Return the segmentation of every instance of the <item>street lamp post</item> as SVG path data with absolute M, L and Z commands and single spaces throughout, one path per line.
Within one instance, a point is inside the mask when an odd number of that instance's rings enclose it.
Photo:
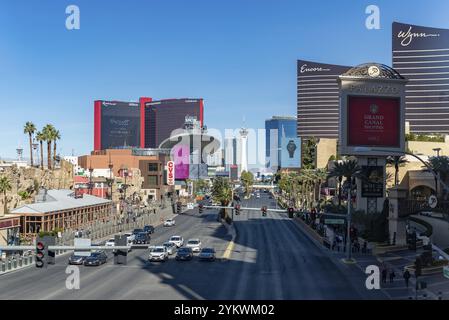
M 113 199 L 112 195 L 113 189 L 112 191 L 113 185 L 112 173 L 113 167 L 113 162 L 112 164 L 110 157 L 109 159 L 109 165 L 108 163 L 110 178 L 109 176 L 110 196 L 110 200 L 112 200 Z

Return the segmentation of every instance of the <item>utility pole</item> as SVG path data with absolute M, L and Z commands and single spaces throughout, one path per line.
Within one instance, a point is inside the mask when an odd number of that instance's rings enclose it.
M 349 182 L 347 210 L 347 237 L 346 241 L 347 249 L 347 262 L 350 262 L 352 258 L 351 245 L 351 198 L 352 180 L 352 176 L 349 180 Z

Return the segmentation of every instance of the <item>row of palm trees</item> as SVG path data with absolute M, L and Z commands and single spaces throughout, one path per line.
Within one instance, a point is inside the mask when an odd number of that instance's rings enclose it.
M 29 138 L 30 156 L 31 166 L 34 166 L 33 151 L 33 141 L 34 135 L 37 142 L 38 141 L 40 145 L 40 166 L 42 170 L 44 167 L 44 156 L 43 145 L 45 141 L 47 145 L 47 165 L 49 170 L 55 167 L 56 159 L 57 141 L 61 139 L 61 135 L 59 131 L 53 125 L 49 124 L 43 127 L 42 131 L 37 131 L 36 127 L 33 122 L 30 121 L 25 123 L 24 130 L 24 134 L 28 134 Z M 52 144 L 53 146 L 53 157 L 52 154 Z

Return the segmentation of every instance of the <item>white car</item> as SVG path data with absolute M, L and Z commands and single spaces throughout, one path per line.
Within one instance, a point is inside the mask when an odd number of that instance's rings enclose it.
M 164 245 L 163 246 L 167 248 L 167 251 L 169 255 L 171 255 L 175 253 L 176 252 L 176 248 L 177 248 L 175 244 L 172 242 L 166 242 L 162 244 Z
M 187 242 L 187 243 L 186 247 L 191 248 L 193 252 L 199 252 L 201 251 L 201 247 L 202 245 L 200 240 L 198 239 L 189 239 Z
M 163 226 L 164 224 L 164 228 L 165 227 L 175 226 L 175 220 L 173 219 L 167 219 L 166 221 L 165 219 Z
M 127 237 L 127 246 L 132 246 L 135 240 L 135 235 L 130 233 L 126 233 L 123 235 Z M 129 252 L 132 250 L 130 249 L 127 251 Z
M 111 247 L 115 246 L 115 240 L 116 239 L 112 238 L 110 239 L 105 242 L 105 246 L 107 247 Z
M 174 243 L 175 244 L 177 248 L 182 247 L 184 243 L 184 239 L 180 236 L 172 236 L 169 240 L 168 242 Z
M 167 259 L 168 261 L 168 255 L 167 248 L 164 246 L 155 246 L 150 249 L 150 251 L 148 259 L 150 261 L 160 261 L 165 262 Z

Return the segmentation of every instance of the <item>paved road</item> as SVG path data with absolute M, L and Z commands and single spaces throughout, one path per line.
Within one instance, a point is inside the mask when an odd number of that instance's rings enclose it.
M 112 257 L 108 263 L 99 267 L 80 267 L 81 277 L 81 290 L 67 290 L 65 286 L 66 276 L 66 257 L 57 259 L 57 264 L 45 270 L 31 268 L 0 276 L 0 299 L 226 299 L 347 299 L 384 298 L 377 292 L 367 292 L 364 284 L 365 278 L 362 272 L 354 266 L 349 266 L 338 262 L 315 244 L 300 230 L 296 224 L 283 213 L 268 213 L 268 217 L 262 217 L 260 212 L 243 212 L 240 216 L 235 216 L 238 233 L 231 257 L 228 261 L 201 262 L 196 259 L 189 262 L 176 262 L 173 258 L 165 263 L 150 263 L 146 262 L 147 252 L 135 250 L 128 256 L 128 266 L 113 266 Z M 158 227 L 152 237 L 152 244 L 160 244 L 176 233 L 186 238 L 200 237 L 204 246 L 214 246 L 219 257 L 224 253 L 231 239 L 224 226 L 216 221 L 217 214 L 210 209 L 201 215 L 192 212 L 177 216 L 176 226 L 172 228 Z M 273 201 L 263 194 L 262 199 L 245 201 L 244 205 L 255 207 L 264 205 L 275 206 Z

